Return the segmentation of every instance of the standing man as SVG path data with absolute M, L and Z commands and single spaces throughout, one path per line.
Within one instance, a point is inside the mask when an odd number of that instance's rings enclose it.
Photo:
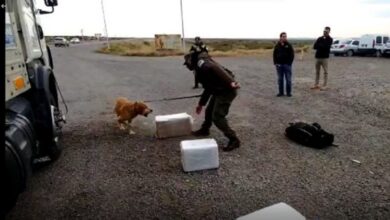
M 277 71 L 278 77 L 278 86 L 279 92 L 276 97 L 279 97 L 284 96 L 284 78 L 286 81 L 286 93 L 288 97 L 291 97 L 291 87 L 292 69 L 292 65 L 294 58 L 294 50 L 292 46 L 287 40 L 287 35 L 285 32 L 281 32 L 279 42 L 275 45 L 273 53 L 273 61 Z
M 310 89 L 318 89 L 325 90 L 327 89 L 328 71 L 328 62 L 330 51 L 331 46 L 333 42 L 333 40 L 330 36 L 330 27 L 325 27 L 323 34 L 323 36 L 319 37 L 316 41 L 313 48 L 316 50 L 315 58 L 316 58 L 316 72 L 315 85 Z M 321 65 L 324 71 L 324 80 L 323 85 L 321 88 L 319 85 L 320 73 Z
M 230 151 L 236 148 L 240 147 L 240 142 L 234 130 L 230 127 L 226 118 L 228 114 L 231 104 L 237 95 L 237 89 L 241 87 L 239 85 L 235 80 L 233 74 L 211 59 L 207 53 L 203 52 L 198 55 L 194 53 L 187 54 L 184 58 L 185 60 L 184 65 L 186 65 L 189 70 L 196 70 L 200 83 L 202 83 L 204 90 L 196 108 L 196 113 L 200 114 L 204 106 L 208 103 L 205 112 L 205 120 L 199 130 L 193 132 L 193 136 L 208 136 L 210 133 L 210 129 L 213 122 L 218 129 L 222 131 L 229 140 L 227 146 L 222 148 L 225 151 Z
M 201 54 L 199 53 L 204 52 L 208 53 L 208 49 L 206 45 L 204 44 L 199 36 L 197 36 L 196 38 L 195 36 L 195 41 L 194 45 L 191 46 L 190 52 L 196 53 L 197 54 Z M 195 70 L 193 71 L 194 75 L 195 81 L 193 89 L 199 88 L 198 83 L 199 85 L 199 80 L 196 72 Z

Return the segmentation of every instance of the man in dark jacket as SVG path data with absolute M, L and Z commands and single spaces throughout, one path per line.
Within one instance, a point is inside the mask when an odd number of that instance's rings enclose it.
M 294 50 L 292 46 L 287 40 L 287 35 L 284 31 L 280 35 L 280 39 L 278 43 L 275 45 L 273 55 L 273 61 L 277 71 L 278 77 L 278 83 L 279 93 L 276 95 L 279 97 L 284 96 L 284 77 L 286 80 L 286 93 L 288 97 L 291 97 L 291 86 L 292 68 L 291 68 L 294 58 Z
M 213 122 L 218 129 L 222 131 L 229 140 L 228 145 L 222 149 L 225 151 L 230 151 L 236 148 L 240 147 L 240 142 L 234 130 L 231 129 L 226 118 L 227 115 L 232 102 L 237 95 L 237 90 L 240 86 L 235 80 L 233 74 L 225 68 L 210 58 L 207 53 L 203 52 L 198 55 L 196 53 L 192 53 L 185 55 L 185 64 L 190 71 L 194 70 L 198 73 L 199 81 L 202 83 L 204 90 L 196 108 L 196 113 L 200 114 L 204 106 L 208 103 L 205 112 L 205 120 L 199 130 L 193 132 L 193 135 L 198 136 L 207 136 L 211 133 L 209 131 Z
M 196 38 L 195 36 L 195 41 L 194 45 L 191 46 L 190 51 L 191 52 L 199 54 L 202 52 L 204 52 L 208 53 L 208 49 L 206 45 L 204 44 L 199 36 L 197 36 Z M 196 72 L 194 69 L 193 74 L 194 72 L 194 77 L 195 81 L 193 89 L 194 89 L 198 88 L 199 80 Z
M 316 51 L 315 57 L 316 59 L 316 72 L 315 85 L 310 89 L 318 89 L 325 90 L 327 89 L 328 69 L 328 60 L 330 52 L 330 49 L 333 42 L 333 40 L 330 36 L 330 27 L 325 27 L 323 36 L 319 37 L 316 41 L 313 47 Z M 320 70 L 321 66 L 323 67 L 324 73 L 324 80 L 322 88 L 319 86 Z

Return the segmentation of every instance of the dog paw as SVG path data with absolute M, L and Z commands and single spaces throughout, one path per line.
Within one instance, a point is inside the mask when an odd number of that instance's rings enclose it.
M 129 134 L 132 135 L 137 134 L 133 131 L 131 130 L 130 129 Z
M 120 130 L 125 130 L 126 128 L 122 125 L 119 126 Z

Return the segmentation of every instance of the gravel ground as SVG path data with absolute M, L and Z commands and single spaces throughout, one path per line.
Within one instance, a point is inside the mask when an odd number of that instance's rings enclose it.
M 193 137 L 186 137 L 158 140 L 153 137 L 155 129 L 153 122 L 154 115 L 187 112 L 195 117 L 195 129 L 202 123 L 202 117 L 194 114 L 196 99 L 150 103 L 155 114 L 148 118 L 140 117 L 134 121 L 136 135 L 131 136 L 117 128 L 112 112 L 114 100 L 117 96 L 126 96 L 135 100 L 171 97 L 200 93 L 202 90 L 192 90 L 194 76 L 182 66 L 182 57 L 153 58 L 119 57 L 93 53 L 98 44 L 72 46 L 68 48 L 53 48 L 55 69 L 61 88 L 69 107 L 68 122 L 63 132 L 63 153 L 57 162 L 36 171 L 30 180 L 26 191 L 20 195 L 17 205 L 6 219 L 232 219 L 279 202 L 286 202 L 309 219 L 390 219 L 390 59 L 333 57 L 330 61 L 329 91 L 310 91 L 314 76 L 314 60 L 310 54 L 293 64 L 293 97 L 276 98 L 276 74 L 270 57 L 256 58 L 215 58 L 221 63 L 235 72 L 242 88 L 230 111 L 229 120 L 242 140 L 242 148 L 231 152 L 220 151 L 220 169 L 185 174 L 181 169 L 179 142 Z M 327 130 L 335 134 L 335 142 L 340 146 L 319 150 L 300 146 L 286 139 L 283 133 L 288 123 L 296 119 L 319 123 Z M 214 126 L 211 135 L 222 147 L 227 141 Z M 360 164 L 351 160 L 360 160 Z

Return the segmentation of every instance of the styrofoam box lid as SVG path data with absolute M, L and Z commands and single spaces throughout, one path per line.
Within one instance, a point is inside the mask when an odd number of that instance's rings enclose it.
M 237 218 L 237 220 L 305 220 L 306 218 L 301 214 L 293 208 L 285 203 L 282 202 L 259 210 L 244 216 Z
M 192 116 L 186 113 L 177 113 L 179 114 L 163 115 L 159 115 L 155 116 L 155 121 L 160 121 L 158 122 L 165 121 L 171 121 L 179 119 L 186 119 L 190 118 L 192 121 Z
M 211 138 L 212 139 L 205 139 L 189 140 L 181 141 L 180 145 L 182 149 L 183 148 L 184 148 L 188 150 L 199 149 L 203 149 L 206 147 L 213 147 L 218 146 L 216 140 Z

